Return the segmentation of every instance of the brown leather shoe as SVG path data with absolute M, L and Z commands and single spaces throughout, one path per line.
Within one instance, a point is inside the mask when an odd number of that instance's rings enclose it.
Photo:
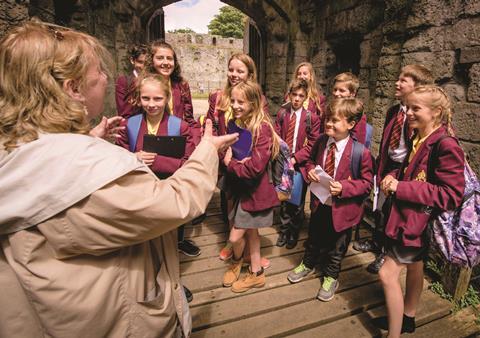
M 265 284 L 265 274 L 263 269 L 258 273 L 253 273 L 249 271 L 249 273 L 244 276 L 243 277 L 243 278 L 233 283 L 231 290 L 234 292 L 239 293 L 247 291 L 251 289 L 252 288 L 259 288 L 264 286 Z
M 237 281 L 240 275 L 241 270 L 243 261 L 243 259 L 241 259 L 237 261 L 232 260 L 228 270 L 224 273 L 223 280 L 223 285 L 226 287 L 231 287 L 233 283 Z

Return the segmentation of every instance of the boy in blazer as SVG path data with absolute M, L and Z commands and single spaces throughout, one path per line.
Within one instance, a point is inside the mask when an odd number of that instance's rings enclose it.
M 323 279 L 317 298 L 323 301 L 331 301 L 339 284 L 337 279 L 340 271 L 341 262 L 344 257 L 351 239 L 352 227 L 359 223 L 363 216 L 363 202 L 366 195 L 370 192 L 373 181 L 373 163 L 371 155 L 368 149 L 364 146 L 360 163 L 359 178 L 352 178 L 351 161 L 354 140 L 350 135 L 351 131 L 360 119 L 363 113 L 363 105 L 360 100 L 353 98 L 339 98 L 333 100 L 328 106 L 325 132 L 316 142 L 312 148 L 310 157 L 305 166 L 308 173 L 308 180 L 312 182 L 320 182 L 315 167 L 319 166 L 334 179 L 330 183 L 330 191 L 331 197 L 323 205 L 315 195 L 311 194 L 311 215 L 307 245 L 302 262 L 288 276 L 288 280 L 293 283 L 299 282 L 306 276 L 312 272 L 314 267 L 321 258 L 324 263 L 322 273 Z
M 303 105 L 307 98 L 308 90 L 308 83 L 304 80 L 300 79 L 296 79 L 290 84 L 288 94 L 290 101 L 283 105 L 277 114 L 275 124 L 275 130 L 280 137 L 289 145 L 292 155 L 291 162 L 296 171 L 301 172 L 303 177 L 307 177 L 304 165 L 310 154 L 311 148 L 320 134 L 320 123 L 318 115 L 306 110 Z M 280 247 L 286 245 L 287 250 L 295 247 L 297 243 L 300 229 L 303 223 L 305 198 L 307 185 L 304 181 L 302 192 L 300 205 L 297 206 L 287 201 L 282 202 L 281 212 L 280 214 L 281 224 L 279 228 L 279 235 L 276 245 Z
M 129 51 L 130 56 L 129 60 L 133 68 L 132 73 L 119 76 L 115 85 L 115 96 L 117 112 L 118 116 L 125 118 L 127 118 L 139 112 L 132 103 L 133 96 L 135 89 L 136 80 L 141 71 L 144 69 L 147 53 L 147 46 L 140 44 L 141 45 L 133 46 Z
M 379 154 L 376 160 L 376 178 L 377 186 L 380 186 L 380 182 L 389 174 L 395 177 L 396 173 L 401 165 L 408 151 L 408 147 L 412 133 L 408 126 L 406 118 L 406 112 L 405 99 L 417 86 L 433 84 L 433 77 L 430 71 L 422 65 L 413 64 L 404 66 L 396 83 L 395 92 L 395 98 L 399 100 L 399 103 L 391 107 L 387 111 L 379 150 Z M 373 245 L 380 251 L 375 260 L 367 268 L 368 271 L 377 274 L 384 261 L 384 231 L 383 226 L 385 213 L 383 209 L 382 212 L 377 212 L 376 219 L 376 227 L 373 238 Z

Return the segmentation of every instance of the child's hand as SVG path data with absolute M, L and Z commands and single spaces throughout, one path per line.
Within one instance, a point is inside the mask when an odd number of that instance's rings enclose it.
M 238 162 L 242 164 L 243 164 L 247 161 L 251 159 L 251 157 L 245 157 L 245 158 L 239 161 Z
M 341 194 L 342 190 L 342 186 L 340 182 L 336 181 L 330 181 L 330 192 L 332 196 L 337 196 Z
M 318 182 L 320 181 L 320 177 L 315 173 L 315 169 L 311 169 L 308 173 L 307 178 L 308 176 L 308 179 L 312 182 Z
M 231 161 L 233 153 L 232 154 L 232 150 L 231 147 L 228 147 L 228 149 L 226 151 L 223 161 L 226 167 L 227 166 L 228 166 Z
M 393 176 L 389 175 L 388 175 L 381 181 L 380 186 L 380 187 L 385 195 L 393 194 L 397 190 L 398 182 Z
M 293 157 L 291 157 L 290 161 L 293 166 L 297 163 L 295 158 Z
M 138 151 L 140 152 L 135 153 L 138 159 L 144 163 L 148 166 L 151 166 L 153 163 L 155 159 L 156 154 L 154 153 L 147 152 L 143 151 Z

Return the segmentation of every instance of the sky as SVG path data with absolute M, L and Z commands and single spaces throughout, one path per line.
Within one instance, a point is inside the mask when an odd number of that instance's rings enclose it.
M 165 27 L 166 31 L 182 28 L 190 28 L 199 33 L 208 33 L 208 28 L 207 26 L 214 16 L 219 13 L 219 8 L 226 5 L 218 0 L 183 0 L 164 7 Z

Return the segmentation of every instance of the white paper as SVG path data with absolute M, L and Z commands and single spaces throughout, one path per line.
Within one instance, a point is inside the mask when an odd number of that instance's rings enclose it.
M 310 185 L 310 190 L 320 201 L 323 204 L 331 205 L 330 183 L 334 179 L 326 173 L 318 164 L 315 168 L 315 173 L 319 176 L 320 180 L 319 182 L 312 182 Z

